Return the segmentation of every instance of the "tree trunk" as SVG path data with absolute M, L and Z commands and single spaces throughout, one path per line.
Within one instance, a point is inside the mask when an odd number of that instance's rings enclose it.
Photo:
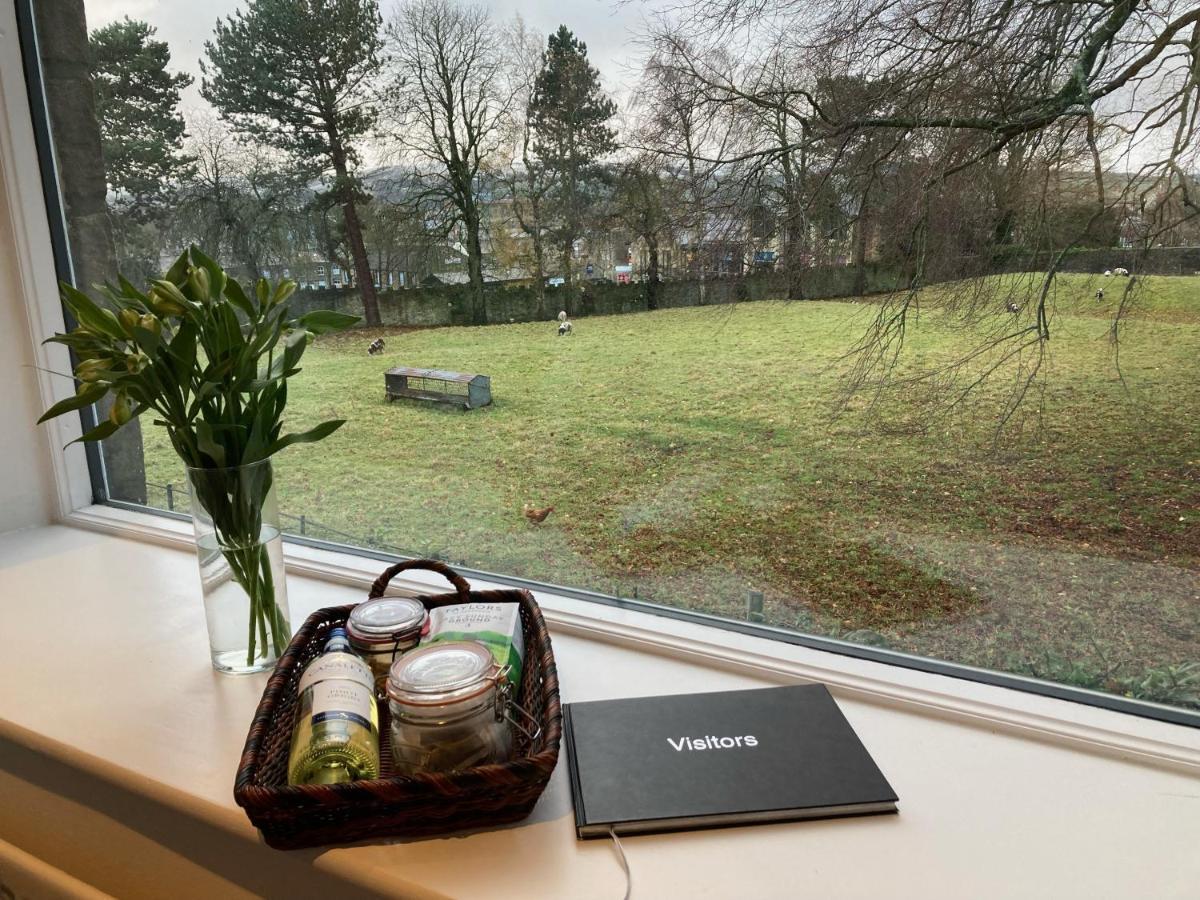
M 570 288 L 572 284 L 572 275 L 571 266 L 573 251 L 574 240 L 572 236 L 568 235 L 564 240 L 561 252 L 562 277 L 564 281 L 564 288 Z
M 647 305 L 647 310 L 652 311 L 659 309 L 659 294 L 661 287 L 659 275 L 660 271 L 659 246 L 657 237 L 651 234 L 645 236 L 647 244 L 649 259 L 647 271 L 648 282 L 646 291 Z
M 578 188 L 578 166 L 572 137 L 572 141 L 567 154 L 568 163 L 566 176 L 565 205 L 563 244 L 561 251 L 563 286 L 569 290 L 573 284 L 572 261 L 574 242 L 580 228 L 580 222 Z
M 535 227 L 532 237 L 535 277 L 535 289 L 538 302 L 539 318 L 543 320 L 551 317 L 546 304 L 546 290 L 545 253 L 539 228 Z
M 529 208 L 532 219 L 527 223 L 520 214 L 520 206 L 516 199 L 516 191 L 513 192 L 515 212 L 522 229 L 531 237 L 532 245 L 539 319 L 544 320 L 551 318 L 551 314 L 546 305 L 546 280 L 545 249 L 542 236 L 542 224 L 541 199 L 543 191 L 540 180 L 530 159 L 530 133 L 527 126 L 523 132 L 522 157 L 528 190 Z
M 697 268 L 699 297 L 698 304 L 702 306 L 707 302 L 704 266 L 701 250 L 703 243 L 700 236 L 705 224 L 705 205 L 696 163 L 697 156 L 694 150 L 690 127 L 684 136 L 687 158 L 692 226 L 689 240 L 694 258 L 698 264 Z
M 381 319 L 376 292 L 365 249 L 361 225 L 353 199 L 345 199 L 342 204 L 347 237 L 354 265 L 355 275 L 363 305 L 365 323 L 370 326 L 380 326 Z
M 795 201 L 790 198 L 788 204 L 790 208 L 786 230 L 784 253 L 787 299 L 792 300 L 803 300 L 803 254 L 804 242 L 799 239 L 800 223 L 801 216 L 794 210 Z
M 852 263 L 855 269 L 854 284 L 854 294 L 858 296 L 865 295 L 867 286 L 866 279 L 866 259 L 868 239 L 869 221 L 868 214 L 870 185 L 864 188 L 861 198 L 859 212 L 855 226 L 855 239 Z
M 467 235 L 468 269 L 470 292 L 470 312 L 472 324 L 481 325 L 488 324 L 482 268 L 482 254 L 480 232 L 480 222 L 477 214 L 470 214 L 464 218 Z
M 803 179 L 806 158 L 802 153 L 800 174 L 796 173 L 791 150 L 784 149 L 780 154 L 783 177 L 785 219 L 783 257 L 786 282 L 787 300 L 803 300 L 802 280 L 803 250 L 805 243 L 802 239 L 803 215 L 799 199 L 800 185 Z M 787 123 L 781 120 L 779 137 L 786 147 L 788 138 Z
M 381 326 L 377 296 L 364 243 L 361 223 L 354 198 L 353 186 L 349 174 L 344 150 L 333 135 L 332 144 L 332 154 L 336 177 L 338 197 L 342 208 L 346 234 L 355 272 L 355 278 L 363 306 L 365 323 L 369 326 Z
M 545 252 L 541 223 L 542 223 L 540 200 L 531 174 L 530 179 L 530 209 L 532 221 L 528 224 L 522 222 L 522 226 L 531 237 L 537 298 L 538 302 L 539 319 L 544 320 L 552 317 L 546 303 L 546 275 Z M 525 160 L 528 172 L 528 156 Z
M 114 281 L 117 267 L 111 220 L 106 206 L 107 182 L 92 80 L 87 61 L 89 57 L 87 24 L 83 0 L 34 3 L 42 60 L 47 105 L 54 134 L 59 183 L 67 222 L 68 239 L 75 286 L 88 291 L 93 284 Z M 135 418 L 102 443 L 108 497 L 135 503 L 147 503 L 145 465 L 140 421 Z M 107 416 L 113 400 L 106 398 L 95 407 L 100 418 Z

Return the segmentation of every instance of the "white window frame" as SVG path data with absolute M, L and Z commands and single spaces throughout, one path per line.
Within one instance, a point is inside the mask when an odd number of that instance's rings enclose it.
M 821 681 L 846 695 L 884 706 L 973 723 L 979 727 L 1139 760 L 1143 763 L 1200 773 L 1200 729 L 1005 687 L 774 640 L 767 636 L 741 633 L 703 623 L 704 615 L 688 621 L 583 600 L 542 588 L 534 590 L 554 633 L 575 635 L 782 681 Z M 37 365 L 43 370 L 70 371 L 66 348 L 41 341 L 64 327 L 36 145 L 24 77 L 13 4 L 0 4 L 0 175 L 8 205 L 0 210 L 11 222 L 18 265 L 18 283 L 12 286 L 25 308 Z M 86 456 L 81 444 L 61 449 L 82 432 L 78 417 L 67 415 L 44 424 L 55 485 L 55 519 L 62 523 L 169 547 L 192 547 L 190 524 L 163 515 L 94 503 Z M 362 555 L 288 542 L 284 555 L 289 572 L 365 589 L 384 564 Z M 438 575 L 415 571 L 393 580 L 394 589 L 412 594 L 444 589 Z M 72 382 L 38 371 L 37 385 L 44 408 L 74 392 Z M 478 587 L 492 586 L 476 579 Z

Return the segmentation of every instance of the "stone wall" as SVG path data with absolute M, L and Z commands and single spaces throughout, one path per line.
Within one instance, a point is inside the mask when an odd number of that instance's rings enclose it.
M 589 283 L 572 288 L 554 287 L 546 290 L 545 309 L 540 309 L 535 288 L 521 285 L 489 285 L 485 288 L 488 322 L 496 324 L 554 319 L 561 309 L 573 317 L 641 312 L 647 309 L 647 285 L 641 284 Z M 461 284 L 378 293 L 381 317 L 384 325 L 415 326 L 459 325 L 468 323 L 467 288 Z M 660 283 L 658 305 L 662 309 L 786 298 L 786 284 L 782 274 L 766 273 L 739 278 L 704 281 L 673 281 Z M 825 299 L 849 296 L 854 291 L 855 271 L 848 267 L 811 268 L 804 273 L 801 285 L 805 299 Z M 362 303 L 355 290 L 322 289 L 299 291 L 292 300 L 294 310 L 301 313 L 314 309 L 329 309 L 362 315 Z M 871 265 L 865 274 L 868 294 L 892 290 L 897 284 L 897 274 Z
M 545 310 L 540 309 L 536 292 L 531 286 L 490 284 L 485 288 L 488 322 L 494 324 L 555 319 L 560 309 L 572 317 L 640 312 L 647 310 L 646 284 L 587 283 L 570 289 L 559 287 L 546 288 Z M 434 287 L 378 293 L 381 315 L 384 325 L 413 326 L 440 326 L 469 324 L 466 285 L 445 285 Z M 786 298 L 786 282 L 782 273 L 762 273 L 743 277 L 698 281 L 671 281 L 660 284 L 658 306 L 663 309 Z M 1062 272 L 1099 273 L 1117 266 L 1148 274 L 1200 274 L 1200 247 L 1188 248 L 1156 248 L 1145 252 L 1113 248 L 1078 250 L 1063 258 Z M 845 298 L 854 295 L 856 272 L 852 266 L 812 268 L 803 273 L 801 285 L 805 299 Z M 361 299 L 354 290 L 323 289 L 299 291 L 293 301 L 295 310 L 330 309 L 362 315 Z M 903 285 L 903 276 L 896 270 L 869 263 L 866 274 L 866 294 L 885 293 Z M 1025 256 L 993 268 L 1009 271 L 1037 271 L 1037 262 Z
M 1114 248 L 1080 249 L 1066 254 L 1059 269 L 1066 272 L 1098 274 L 1117 267 L 1128 268 L 1131 272 L 1152 275 L 1187 275 L 1200 274 L 1200 247 L 1174 247 L 1140 250 Z M 1004 267 L 1009 271 L 1041 271 L 1046 264 L 1038 265 L 1039 260 L 1026 259 L 1014 259 L 1011 265 Z

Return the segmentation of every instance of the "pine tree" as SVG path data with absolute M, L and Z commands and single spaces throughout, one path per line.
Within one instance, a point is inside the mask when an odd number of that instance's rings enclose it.
M 88 42 L 97 113 L 108 182 L 119 203 L 143 213 L 167 194 L 172 183 L 189 168 L 190 160 L 182 151 L 186 125 L 179 111 L 180 92 L 193 82 L 189 75 L 169 72 L 170 51 L 166 42 L 154 40 L 155 29 L 145 22 L 127 18 L 92 31 Z
M 301 168 L 317 172 L 333 171 L 332 196 L 340 206 L 366 323 L 380 325 L 379 310 L 357 206 L 363 201 L 362 185 L 355 172 L 359 160 L 355 145 L 372 130 L 378 112 L 371 100 L 373 84 L 381 68 L 381 19 L 377 0 L 249 0 L 246 8 L 217 23 L 215 41 L 206 43 L 202 94 L 244 134 L 289 153 Z
M 562 261 L 562 275 L 568 285 L 572 281 L 571 264 L 574 242 L 581 233 L 586 215 L 596 199 L 601 173 L 598 163 L 601 158 L 617 149 L 616 132 L 606 124 L 616 112 L 616 105 L 605 96 L 600 86 L 598 71 L 588 62 L 586 46 L 564 25 L 549 37 L 541 68 L 536 80 L 530 111 L 530 124 L 535 136 L 533 150 L 555 179 L 554 200 L 557 204 L 560 223 L 557 233 Z
M 108 191 L 107 203 L 116 253 L 115 263 L 123 274 L 136 280 L 159 275 L 161 248 L 160 228 L 168 214 L 179 181 L 189 173 L 192 161 L 183 151 L 185 124 L 179 109 L 181 91 L 193 81 L 189 75 L 169 72 L 170 50 L 166 42 L 154 40 L 155 29 L 144 22 L 125 18 L 90 33 L 88 51 Z

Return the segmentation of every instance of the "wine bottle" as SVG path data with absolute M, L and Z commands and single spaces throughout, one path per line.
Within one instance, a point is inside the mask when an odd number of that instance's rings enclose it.
M 300 678 L 297 716 L 293 730 L 288 769 L 288 780 L 291 785 L 342 783 L 358 779 L 379 777 L 379 719 L 373 692 L 374 678 L 367 663 L 354 653 L 344 628 L 334 627 L 322 652 L 310 662 Z

